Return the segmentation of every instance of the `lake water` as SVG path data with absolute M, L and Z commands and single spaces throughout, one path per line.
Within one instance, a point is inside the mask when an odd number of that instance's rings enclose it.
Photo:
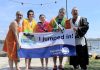
M 95 53 L 99 55 L 100 55 L 100 40 L 95 40 L 97 39 L 93 40 L 88 40 L 89 52 L 91 53 Z
M 89 48 L 89 52 L 94 53 L 96 53 L 100 55 L 100 41 L 88 41 L 89 46 L 92 46 L 90 47 Z M 3 44 L 1 42 L 0 45 L 0 51 L 2 51 Z
M 0 52 L 2 50 L 3 44 L 0 43 Z

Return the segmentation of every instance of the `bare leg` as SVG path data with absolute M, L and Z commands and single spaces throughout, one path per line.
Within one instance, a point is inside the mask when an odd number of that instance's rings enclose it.
M 30 69 L 29 68 L 29 64 L 27 63 L 29 63 L 29 59 L 24 58 L 26 59 L 25 60 L 26 70 Z
M 15 61 L 15 64 L 16 70 L 21 70 L 19 67 L 19 62 Z
M 64 56 L 60 57 L 59 58 L 59 64 L 62 65 L 63 57 Z
M 31 66 L 31 57 L 29 60 L 29 69 L 33 68 Z
M 25 58 L 26 70 L 31 69 L 33 68 L 30 66 L 31 62 L 31 58 L 29 59 Z
M 54 66 L 56 66 L 57 61 L 57 57 L 53 57 Z
M 45 58 L 46 64 L 46 69 L 48 66 L 48 58 Z
M 64 70 L 63 65 L 62 67 L 63 57 L 59 57 L 59 68 L 60 70 Z
M 53 70 L 57 69 L 57 64 L 56 66 L 57 61 L 57 57 L 53 57 L 54 66 Z
M 8 60 L 9 64 L 10 70 L 13 70 L 13 60 L 10 59 Z
M 44 59 L 42 58 L 40 58 L 41 62 L 42 68 L 44 68 Z

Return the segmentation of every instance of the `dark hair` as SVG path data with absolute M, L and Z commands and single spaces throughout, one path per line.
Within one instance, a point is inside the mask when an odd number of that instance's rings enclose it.
M 42 16 L 46 17 L 45 16 L 44 14 L 40 14 L 39 18 Z
M 27 15 L 28 19 L 29 17 L 29 13 L 32 12 L 33 12 L 34 15 L 34 11 L 32 10 L 28 10 Z
M 62 8 L 58 10 L 60 11 L 58 12 L 65 11 L 63 12 L 67 11 L 63 8 Z

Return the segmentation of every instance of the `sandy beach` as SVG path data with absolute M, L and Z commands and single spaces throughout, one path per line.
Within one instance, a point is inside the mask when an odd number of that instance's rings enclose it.
M 38 58 L 33 58 L 32 61 L 31 66 L 34 68 L 29 70 L 52 70 L 53 65 L 53 61 L 52 58 L 49 58 L 48 69 L 44 69 L 46 68 L 42 69 L 41 66 L 40 59 Z M 0 57 L 0 70 L 9 70 L 8 59 L 7 57 Z M 21 70 L 25 70 L 25 63 L 23 58 L 20 59 L 20 64 Z M 64 65 L 67 61 L 67 57 L 64 57 L 63 64 Z M 57 59 L 57 66 L 59 64 Z M 14 65 L 14 67 L 15 67 L 15 66 Z

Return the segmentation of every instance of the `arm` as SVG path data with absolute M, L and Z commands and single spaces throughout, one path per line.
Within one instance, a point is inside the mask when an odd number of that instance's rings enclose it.
M 83 37 L 87 32 L 89 28 L 89 23 L 88 23 L 86 18 L 81 18 L 79 27 L 78 28 L 76 32 L 79 37 Z

